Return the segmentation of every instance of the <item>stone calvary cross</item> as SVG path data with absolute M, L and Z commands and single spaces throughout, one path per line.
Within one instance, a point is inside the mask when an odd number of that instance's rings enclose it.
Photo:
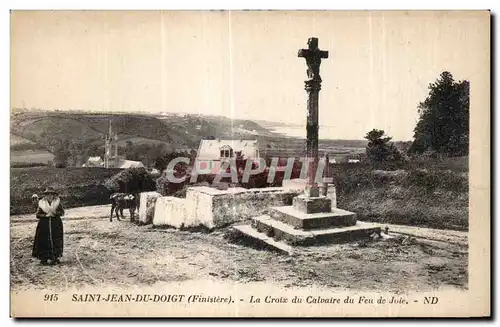
M 305 81 L 305 89 L 308 93 L 307 108 L 307 123 L 306 128 L 307 132 L 306 147 L 306 153 L 308 165 L 307 176 L 308 182 L 305 191 L 305 195 L 309 197 L 319 197 L 319 188 L 316 179 L 316 174 L 318 167 L 318 140 L 319 118 L 319 92 L 321 88 L 321 84 L 322 80 L 319 73 L 321 60 L 328 58 L 328 51 L 319 50 L 317 38 L 311 37 L 308 41 L 308 49 L 300 49 L 298 52 L 298 57 L 305 58 L 308 67 L 307 72 L 308 80 Z
M 321 79 L 319 73 L 321 59 L 328 58 L 328 52 L 318 50 L 318 38 L 310 38 L 308 42 L 309 48 L 300 50 L 297 56 L 305 58 L 308 67 L 307 74 L 308 78 L 305 82 L 305 88 L 308 94 L 307 107 L 308 111 L 307 126 L 307 174 L 308 180 L 304 194 L 295 195 L 292 200 L 292 205 L 281 203 L 277 205 L 273 204 L 267 209 L 265 214 L 258 214 L 252 218 L 251 224 L 235 226 L 231 228 L 235 233 L 235 239 L 243 238 L 257 244 L 290 254 L 295 253 L 295 247 L 308 246 L 318 244 L 330 244 L 350 242 L 363 239 L 370 239 L 374 232 L 380 236 L 381 228 L 370 223 L 358 222 L 355 213 L 340 209 L 328 194 L 328 186 L 324 185 L 323 189 L 325 194 L 320 195 L 317 177 L 321 177 L 323 171 L 318 166 L 318 96 L 321 86 Z

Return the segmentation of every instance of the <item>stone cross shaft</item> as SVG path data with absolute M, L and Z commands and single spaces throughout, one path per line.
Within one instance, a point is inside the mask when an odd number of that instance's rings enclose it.
M 308 39 L 308 49 L 299 49 L 298 56 L 305 58 L 308 67 L 307 72 L 308 79 L 305 82 L 305 89 L 308 93 L 307 108 L 307 122 L 306 129 L 307 133 L 306 146 L 306 153 L 308 166 L 307 175 L 308 182 L 305 191 L 305 195 L 309 197 L 319 197 L 319 188 L 315 179 L 319 161 L 318 154 L 318 149 L 319 109 L 319 93 L 322 81 L 319 72 L 321 60 L 328 58 L 328 51 L 319 50 L 318 45 L 318 39 L 313 37 Z

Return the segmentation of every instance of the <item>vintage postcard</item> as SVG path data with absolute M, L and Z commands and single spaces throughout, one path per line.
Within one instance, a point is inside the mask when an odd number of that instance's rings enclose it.
M 490 11 L 11 11 L 10 206 L 10 275 L 11 317 L 490 317 Z

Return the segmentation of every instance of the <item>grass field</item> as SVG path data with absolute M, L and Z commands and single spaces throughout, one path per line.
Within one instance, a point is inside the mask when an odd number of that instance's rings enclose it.
M 54 155 L 46 150 L 27 150 L 23 151 L 11 151 L 10 156 L 10 161 L 13 167 L 17 164 L 22 164 L 26 163 L 31 164 L 47 164 L 53 161 Z
M 306 157 L 306 143 L 304 139 L 296 138 L 262 138 L 260 145 L 260 151 L 263 156 L 286 158 L 289 157 Z M 329 159 L 335 159 L 338 163 L 343 162 L 347 162 L 348 159 L 354 158 L 358 158 L 360 154 L 364 154 L 366 150 L 363 145 L 367 142 L 359 141 L 327 140 L 320 140 L 318 147 L 319 155 L 322 156 L 328 153 Z
M 10 173 L 10 214 L 17 214 L 33 212 L 34 209 L 31 203 L 31 195 L 42 192 L 46 187 L 51 186 L 55 188 L 59 193 L 66 207 L 72 207 L 105 204 L 109 203 L 109 197 L 102 185 L 107 179 L 121 171 L 120 169 L 90 168 L 66 168 L 38 167 L 36 168 L 11 168 Z
M 35 146 L 36 144 L 36 143 L 30 140 L 20 136 L 14 134 L 10 134 L 10 146 L 12 147 L 28 145 L 31 146 Z
M 41 166 L 46 165 L 53 161 L 54 155 L 46 149 L 41 145 L 29 139 L 10 133 L 10 159 L 11 167 L 37 166 Z
M 445 229 L 468 230 L 469 208 L 468 202 L 469 192 L 467 166 L 467 160 L 460 158 L 448 160 L 440 165 L 433 161 L 425 163 L 418 162 L 405 169 L 393 171 L 372 170 L 364 165 L 334 165 L 332 171 L 335 184 L 337 188 L 337 203 L 340 208 L 355 212 L 361 220 L 425 227 Z

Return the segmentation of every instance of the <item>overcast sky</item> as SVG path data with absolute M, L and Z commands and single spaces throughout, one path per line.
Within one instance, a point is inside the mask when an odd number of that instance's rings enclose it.
M 397 140 L 411 140 L 417 117 L 417 104 L 426 98 L 428 84 L 436 79 L 443 70 L 449 70 L 456 79 L 469 79 L 473 88 L 476 74 L 489 58 L 483 49 L 489 44 L 488 15 L 484 13 L 442 12 L 253 12 L 202 11 L 198 12 L 18 12 L 11 14 L 11 107 L 106 110 L 113 111 L 139 110 L 213 114 L 238 118 L 259 119 L 305 124 L 306 112 L 306 95 L 303 82 L 306 76 L 305 59 L 296 57 L 298 49 L 307 47 L 308 37 L 319 37 L 319 48 L 329 51 L 329 57 L 321 64 L 322 88 L 320 95 L 320 124 L 328 126 L 329 138 L 361 139 L 372 128 L 383 129 Z

